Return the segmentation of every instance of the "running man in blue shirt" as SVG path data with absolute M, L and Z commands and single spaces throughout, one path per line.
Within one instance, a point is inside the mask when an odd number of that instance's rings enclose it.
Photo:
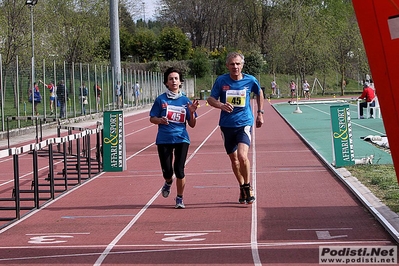
M 164 198 L 169 196 L 172 183 L 173 183 L 173 174 L 175 174 L 176 180 L 177 195 L 175 209 L 185 208 L 183 201 L 183 195 L 185 184 L 185 176 L 184 169 L 190 142 L 189 136 L 186 127 L 187 122 L 190 127 L 194 128 L 196 124 L 196 110 L 199 104 L 198 100 L 191 101 L 179 91 L 183 78 L 182 74 L 179 70 L 172 68 L 168 68 L 164 74 L 164 83 L 168 90 L 156 98 L 154 103 L 150 111 L 150 122 L 154 124 L 158 125 L 158 133 L 156 138 L 156 142 L 158 153 L 163 175 L 165 182 L 161 192 Z M 173 162 L 173 156 L 175 157 Z
M 254 120 L 250 103 L 250 96 L 252 91 L 256 96 L 257 105 L 256 128 L 261 127 L 264 122 L 263 117 L 263 103 L 264 99 L 262 90 L 258 81 L 254 76 L 242 73 L 244 62 L 244 56 L 236 51 L 227 55 L 226 63 L 229 73 L 219 76 L 214 83 L 210 96 L 207 100 L 208 104 L 216 108 L 221 109 L 219 124 L 223 137 L 225 150 L 231 161 L 232 169 L 240 186 L 240 192 L 239 203 L 244 204 L 252 204 L 255 200 L 250 182 L 250 163 L 248 157 L 248 153 L 251 140 L 251 133 Z

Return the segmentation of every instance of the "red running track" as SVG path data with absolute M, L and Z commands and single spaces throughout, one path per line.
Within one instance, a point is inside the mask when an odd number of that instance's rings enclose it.
M 159 194 L 163 181 L 154 142 L 157 128 L 149 122 L 148 111 L 125 117 L 127 168 L 124 172 L 104 173 L 69 191 L 39 210 L 31 213 L 20 221 L 0 231 L 0 265 L 160 265 L 319 265 L 319 245 L 355 245 L 362 246 L 395 245 L 390 236 L 338 179 L 334 177 L 273 109 L 269 104 L 265 102 L 265 123 L 261 129 L 254 129 L 250 155 L 253 183 L 257 201 L 251 205 L 238 205 L 239 190 L 223 147 L 220 132 L 217 125 L 219 112 L 202 102 L 198 111 L 199 117 L 196 128 L 190 130 L 191 144 L 186 167 L 187 180 L 184 201 L 187 209 L 174 209 L 175 184 L 169 198 L 165 199 Z

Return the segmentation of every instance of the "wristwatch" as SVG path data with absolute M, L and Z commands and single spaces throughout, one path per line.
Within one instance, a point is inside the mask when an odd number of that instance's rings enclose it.
M 257 113 L 259 113 L 264 114 L 264 110 L 258 110 Z

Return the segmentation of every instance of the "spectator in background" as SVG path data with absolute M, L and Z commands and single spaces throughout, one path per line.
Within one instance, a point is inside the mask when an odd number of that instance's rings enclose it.
M 117 83 L 115 87 L 115 99 L 117 108 L 119 109 L 121 105 L 121 88 L 120 81 L 117 81 Z
M 94 92 L 96 96 L 96 110 L 98 113 L 100 109 L 100 105 L 101 95 L 102 90 L 98 83 L 98 81 L 94 86 Z
M 88 103 L 88 90 L 84 83 L 82 83 L 82 85 L 79 89 L 79 95 L 81 106 L 81 113 L 82 115 L 86 115 L 86 106 Z
M 303 86 L 303 90 L 305 99 L 311 100 L 310 99 L 310 86 L 308 82 L 306 81 L 308 80 L 304 80 Z
M 272 95 L 276 95 L 277 89 L 277 84 L 275 80 L 274 79 L 271 83 Z
M 43 84 L 43 85 L 49 89 L 50 97 L 49 95 L 50 105 L 50 115 L 53 115 L 54 113 L 55 106 L 56 94 L 56 86 L 54 85 L 54 81 L 52 81 L 48 84 L 45 84 L 43 81 L 39 80 L 39 82 Z
M 124 106 L 125 98 L 127 96 L 125 96 L 126 94 L 125 93 L 127 84 L 126 81 L 121 86 L 120 90 L 121 96 L 120 95 L 121 101 L 121 108 L 125 107 Z
M 292 103 L 295 96 L 296 96 L 297 86 L 295 82 L 293 81 L 295 80 L 291 80 L 289 85 L 291 97 L 291 101 Z
M 135 99 L 135 104 L 138 105 L 140 93 L 140 85 L 138 81 L 136 81 L 136 83 L 134 87 L 134 90 L 133 95 Z
M 375 105 L 374 98 L 375 100 L 375 94 L 374 89 L 373 89 L 370 87 L 368 82 L 364 82 L 363 89 L 363 93 L 357 99 L 366 100 L 360 103 L 360 108 L 359 112 L 360 116 L 360 119 L 364 119 L 363 113 L 363 108 L 367 108 L 367 104 L 370 103 L 370 106 L 374 107 Z M 370 109 L 370 116 L 372 119 L 373 115 L 373 109 Z
M 371 79 L 370 75 L 367 73 L 365 76 L 365 81 L 368 83 L 370 83 L 370 79 Z
M 58 102 L 59 100 L 60 108 L 60 118 L 65 118 L 66 114 L 66 102 L 68 97 L 66 88 L 63 80 L 60 80 L 57 85 L 56 91 L 57 97 Z
M 375 92 L 375 88 L 374 83 L 372 79 L 370 79 L 369 85 Z
M 37 82 L 34 82 L 33 88 L 30 88 L 29 91 L 28 101 L 32 103 L 33 105 L 33 114 L 37 116 L 39 115 L 39 113 L 37 109 L 39 103 L 41 103 L 41 99 L 42 99 L 39 88 Z

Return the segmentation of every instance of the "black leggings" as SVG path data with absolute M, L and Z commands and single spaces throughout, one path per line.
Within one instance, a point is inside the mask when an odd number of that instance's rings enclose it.
M 182 179 L 185 177 L 184 169 L 188 151 L 189 145 L 188 143 L 179 143 L 177 144 L 161 144 L 157 145 L 158 153 L 164 179 L 171 179 L 174 172 L 177 179 Z M 173 150 L 174 152 L 175 159 L 172 167 L 173 155 Z
M 363 108 L 367 108 L 367 104 L 369 104 L 365 101 L 360 103 L 360 108 L 359 112 L 360 116 L 363 116 Z M 370 109 L 370 115 L 373 116 L 373 109 Z M 373 107 L 375 106 L 375 102 L 372 102 L 370 106 Z

